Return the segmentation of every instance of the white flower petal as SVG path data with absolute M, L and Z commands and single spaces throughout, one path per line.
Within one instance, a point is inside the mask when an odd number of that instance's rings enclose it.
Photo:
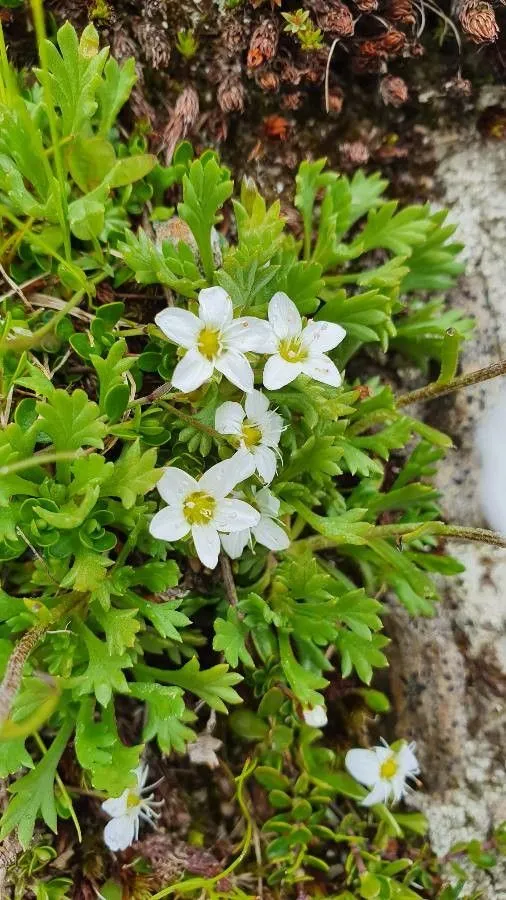
M 296 377 L 302 373 L 303 368 L 301 363 L 292 363 L 285 360 L 278 354 L 273 354 L 267 361 L 264 368 L 263 377 L 263 382 L 266 388 L 270 390 L 275 390 L 283 387 L 293 381 Z
M 327 352 L 335 348 L 346 337 L 346 330 L 337 324 L 324 321 L 316 322 L 311 320 L 303 331 L 302 340 L 303 345 L 309 349 L 312 354 L 317 353 L 319 354 Z
M 323 354 L 319 354 L 310 357 L 301 364 L 302 372 L 315 380 L 338 388 L 342 382 L 342 378 L 336 366 L 328 357 Z
M 216 368 L 233 384 L 248 394 L 253 390 L 254 382 L 254 378 L 253 371 L 249 362 L 245 355 L 237 349 L 228 349 L 223 352 L 216 358 L 215 363 Z
M 266 354 L 275 352 L 277 345 L 277 340 L 270 323 L 255 317 L 246 316 L 235 319 L 228 328 L 224 337 L 227 346 L 233 346 L 244 352 L 252 351 L 253 352 Z
M 137 817 L 130 814 L 112 818 L 106 825 L 104 831 L 104 841 L 108 848 L 115 852 L 124 850 L 133 843 L 136 833 L 136 827 Z
M 157 485 L 157 489 L 163 499 L 168 503 L 176 506 L 178 502 L 182 502 L 185 496 L 198 489 L 198 483 L 194 478 L 180 468 L 174 467 L 168 467 Z
M 190 530 L 190 525 L 184 517 L 182 512 L 179 508 L 168 506 L 154 514 L 149 525 L 149 531 L 152 536 L 160 540 L 171 542 L 179 539 L 185 536 Z
M 374 786 L 371 792 L 361 801 L 361 805 L 366 806 L 372 806 L 381 803 L 385 803 L 388 799 L 390 791 L 389 789 L 389 785 L 379 780 Z
M 269 409 L 269 399 L 260 391 L 254 390 L 246 396 L 245 405 L 246 414 L 249 419 L 256 423 L 262 422 Z
M 359 782 L 368 787 L 377 783 L 380 777 L 379 765 L 379 761 L 374 750 L 358 749 L 352 749 L 346 754 L 345 761 L 345 766 L 349 773 Z
M 128 807 L 128 799 L 129 791 L 127 788 L 118 798 L 110 798 L 106 800 L 101 804 L 101 808 L 111 817 L 117 817 L 126 814 Z
M 275 551 L 280 551 L 285 550 L 290 546 L 290 541 L 285 531 L 271 518 L 267 516 L 261 516 L 259 524 L 252 529 L 253 535 L 258 542 L 269 549 Z
M 188 393 L 195 390 L 202 385 L 205 381 L 209 380 L 213 372 L 213 364 L 207 359 L 196 349 L 192 347 L 185 355 L 177 365 L 172 376 L 172 382 L 173 386 L 182 391 Z
M 280 507 L 280 501 L 267 487 L 263 487 L 256 493 L 255 502 L 261 514 L 272 517 L 276 517 L 278 515 Z
M 266 446 L 260 445 L 253 450 L 252 454 L 255 466 L 260 476 L 266 484 L 269 484 L 273 479 L 276 473 L 277 459 L 273 450 Z
M 220 531 L 229 533 L 243 530 L 254 526 L 258 524 L 260 520 L 260 513 L 249 504 L 241 500 L 230 498 L 221 500 L 218 502 L 213 521 L 213 526 Z
M 164 334 L 181 347 L 188 349 L 195 346 L 202 324 L 198 317 L 186 310 L 175 307 L 171 307 L 163 310 L 155 316 L 155 323 L 162 330 Z
M 221 533 L 220 536 L 221 543 L 225 551 L 230 558 L 235 559 L 239 558 L 242 554 L 250 539 L 250 528 L 243 529 L 244 530 L 229 534 L 225 533 Z
M 199 314 L 200 318 L 206 325 L 221 329 L 229 325 L 233 317 L 233 305 L 230 297 L 224 289 L 218 286 L 214 286 L 200 291 L 198 296 L 199 306 Z
M 306 723 L 311 726 L 317 728 L 323 727 L 327 724 L 328 720 L 325 706 L 321 704 L 312 708 L 307 708 L 303 710 L 303 716 Z
M 220 542 L 217 530 L 214 525 L 210 525 L 192 526 L 192 535 L 198 557 L 207 568 L 214 569 L 218 562 L 220 547 Z
M 252 473 L 252 462 L 249 454 L 238 452 L 228 459 L 214 465 L 203 474 L 199 482 L 199 489 L 208 492 L 214 497 L 218 499 L 224 498 L 234 489 L 236 485 L 242 481 Z
M 215 429 L 221 434 L 240 436 L 242 432 L 241 426 L 245 416 L 245 412 L 242 406 L 236 402 L 227 401 L 217 408 L 215 416 Z
M 268 319 L 277 337 L 281 339 L 287 337 L 300 335 L 302 328 L 302 323 L 300 315 L 294 302 L 283 292 L 277 292 L 270 300 L 268 308 Z
M 283 428 L 283 419 L 279 414 L 273 411 L 268 411 L 265 415 L 261 423 L 262 437 L 262 442 L 268 446 L 274 447 L 278 446 Z
M 405 792 L 406 785 L 405 778 L 403 774 L 399 772 L 398 774 L 389 779 L 391 793 L 395 802 L 397 802 L 401 800 Z
M 405 744 L 400 750 L 397 755 L 397 759 L 400 772 L 404 778 L 409 775 L 417 775 L 420 771 L 418 761 L 413 751 L 413 748 L 409 745 Z

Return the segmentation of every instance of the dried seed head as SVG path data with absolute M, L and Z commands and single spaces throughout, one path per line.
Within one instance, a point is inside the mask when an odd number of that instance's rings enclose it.
M 171 54 L 171 49 L 164 30 L 160 26 L 158 21 L 150 19 L 142 19 L 136 29 L 136 35 L 142 48 L 143 52 L 148 63 L 155 69 L 166 69 L 169 63 Z
M 462 27 L 475 43 L 493 42 L 497 39 L 499 32 L 493 8 L 488 2 L 476 2 L 472 0 L 462 7 L 459 16 Z
M 447 92 L 456 95 L 454 96 L 468 97 L 472 95 L 472 85 L 470 80 L 458 76 L 456 76 L 445 83 L 444 88 Z
M 380 93 L 384 103 L 396 107 L 402 106 L 408 100 L 408 89 L 406 84 L 403 79 L 397 76 L 387 75 L 380 81 Z
M 280 80 L 277 74 L 271 70 L 265 71 L 257 72 L 255 78 L 256 82 L 261 89 L 267 92 L 276 92 L 279 88 Z
M 399 23 L 408 25 L 412 25 L 416 23 L 416 17 L 413 5 L 412 0 L 389 0 L 385 10 L 385 15 L 388 20 L 395 23 Z
M 283 62 L 280 69 L 280 78 L 282 82 L 285 82 L 294 86 L 298 85 L 305 73 L 304 70 L 298 69 L 296 66 L 289 62 Z
M 340 147 L 342 161 L 352 166 L 359 166 L 367 164 L 370 155 L 369 150 L 365 143 L 359 140 L 356 141 L 343 143 Z
M 283 117 L 274 114 L 269 116 L 264 119 L 263 124 L 264 131 L 267 137 L 284 141 L 287 136 L 289 128 L 289 122 Z
M 354 33 L 354 21 L 350 9 L 343 3 L 340 2 L 333 5 L 331 9 L 324 15 L 319 18 L 318 22 L 323 31 L 329 32 L 336 37 L 351 37 Z
M 388 31 L 378 39 L 378 43 L 381 52 L 389 56 L 400 54 L 405 47 L 407 42 L 406 35 L 402 32 L 396 29 L 392 29 Z
M 233 74 L 225 77 L 221 82 L 217 92 L 217 98 L 219 106 L 224 113 L 241 112 L 244 110 L 245 96 L 245 92 L 243 84 L 238 76 Z
M 229 54 L 236 54 L 245 50 L 248 44 L 248 32 L 244 25 L 237 19 L 232 19 L 224 28 L 220 36 L 220 43 Z
M 353 73 L 357 75 L 380 74 L 387 71 L 387 66 L 383 59 L 379 56 L 361 56 L 352 58 L 352 67 Z
M 335 88 L 328 94 L 328 100 L 327 104 L 329 113 L 339 114 L 342 110 L 344 99 L 344 95 L 340 88 Z
M 355 4 L 360 11 L 364 13 L 371 13 L 376 11 L 378 7 L 378 0 L 355 0 Z
M 163 142 L 166 149 L 166 154 L 167 164 L 170 163 L 176 145 L 181 139 L 185 137 L 195 123 L 199 114 L 199 100 L 198 95 L 193 87 L 186 87 L 180 95 L 175 105 L 173 112 L 165 129 L 163 135 Z
M 278 44 L 279 32 L 277 25 L 270 19 L 264 19 L 257 27 L 254 31 L 250 41 L 247 62 L 249 68 L 255 68 L 269 61 L 275 56 Z
M 303 95 L 301 91 L 296 91 L 282 96 L 281 101 L 281 105 L 283 109 L 291 111 L 299 109 L 302 104 L 303 100 Z

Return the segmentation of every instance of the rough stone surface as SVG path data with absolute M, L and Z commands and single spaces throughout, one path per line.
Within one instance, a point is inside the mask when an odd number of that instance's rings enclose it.
M 443 586 L 444 597 L 437 620 L 404 626 L 396 613 L 394 631 L 402 630 L 408 643 L 402 664 L 421 675 L 420 701 L 410 712 L 402 685 L 396 700 L 401 726 L 418 741 L 426 775 L 424 792 L 418 793 L 412 801 L 428 815 L 432 844 L 437 854 L 445 856 L 456 841 L 488 837 L 492 828 L 506 818 L 506 550 L 477 544 L 452 544 L 450 551 L 466 565 L 466 572 Z M 444 203 L 450 207 L 452 219 L 459 223 L 458 238 L 466 245 L 467 275 L 452 300 L 478 321 L 475 336 L 464 348 L 462 370 L 469 371 L 506 357 L 506 145 L 482 140 L 475 133 L 443 135 L 438 142 L 440 158 L 438 172 Z M 475 526 L 489 526 L 483 515 L 479 489 L 479 455 L 475 441 L 478 424 L 506 387 L 504 378 L 495 380 L 426 406 L 427 419 L 453 437 L 456 448 L 441 467 L 438 478 L 444 516 L 450 521 Z M 487 900 L 506 900 L 506 863 L 488 872 L 470 870 L 468 890 L 482 891 Z

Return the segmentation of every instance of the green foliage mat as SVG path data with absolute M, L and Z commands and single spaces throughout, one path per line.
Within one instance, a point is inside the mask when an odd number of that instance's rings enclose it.
M 230 173 L 210 150 L 195 158 L 190 144 L 180 144 L 169 167 L 159 163 L 140 132 L 126 138 L 116 119 L 135 81 L 133 59 L 120 65 L 101 48 L 91 25 L 79 38 L 68 23 L 46 41 L 40 6 L 34 3 L 41 69 L 16 73 L 0 47 L 0 204 L 2 269 L 7 287 L 1 301 L 0 555 L 4 579 L 0 599 L 0 663 L 5 674 L 0 690 L 0 775 L 12 777 L 0 837 L 17 835 L 25 852 L 19 867 L 20 889 L 47 898 L 72 896 L 67 879 L 47 875 L 53 855 L 47 834 L 71 817 L 79 841 L 82 793 L 97 813 L 100 801 L 135 789 L 137 767 L 148 754 L 174 754 L 175 766 L 203 731 L 211 710 L 228 717 L 221 730 L 229 750 L 229 773 L 243 826 L 226 890 L 220 877 L 190 879 L 157 895 L 253 897 L 232 874 L 262 873 L 268 897 L 292 896 L 307 881 L 307 895 L 342 897 L 461 897 L 463 888 L 444 888 L 423 840 L 424 820 L 418 813 L 393 812 L 385 805 L 361 808 L 365 791 L 342 767 L 355 735 L 329 694 L 329 716 L 339 716 L 341 730 L 326 742 L 322 731 L 308 723 L 315 708 L 324 708 L 328 684 L 342 686 L 356 715 L 389 710 L 387 696 L 370 687 L 375 670 L 387 666 L 382 600 L 388 590 L 414 615 L 430 615 L 438 598 L 431 574 L 455 575 L 462 566 L 443 552 L 439 535 L 461 532 L 440 522 L 432 476 L 451 441 L 404 410 L 385 377 L 368 377 L 372 361 L 386 373 L 400 355 L 427 374 L 430 362 L 440 362 L 442 384 L 455 375 L 460 341 L 469 336 L 473 324 L 445 306 L 443 295 L 462 269 L 445 213 L 385 200 L 386 183 L 377 175 L 345 177 L 326 169 L 324 159 L 302 163 L 295 182 L 301 236 L 288 232 L 277 201 L 269 207 L 251 180 L 235 189 Z M 305 318 L 340 324 L 347 336 L 329 355 L 339 370 L 364 373 L 336 388 L 300 375 L 285 387 L 264 393 L 283 420 L 277 472 L 270 487 L 289 546 L 277 554 L 258 542 L 233 563 L 222 553 L 221 569 L 211 572 L 200 564 L 189 536 L 165 543 L 148 530 L 161 501 L 154 488 L 169 466 L 199 477 L 215 463 L 232 458 L 238 443 L 216 429 L 216 409 L 244 395 L 218 372 L 190 394 L 175 390 L 169 382 L 182 352 L 154 325 L 154 313 L 167 305 L 195 311 L 200 290 L 219 285 L 232 299 L 234 315 L 265 320 L 272 295 L 284 291 Z M 90 882 L 106 897 L 120 896 L 106 873 L 116 872 L 98 833 L 95 846 L 106 862 Z M 140 896 L 135 884 L 151 872 L 146 862 L 130 869 L 130 897 Z M 262 481 L 253 474 L 240 488 L 253 506 Z M 263 791 L 267 815 L 250 805 L 248 790 Z M 262 353 L 247 354 L 260 387 Z M 330 869 L 329 850 L 343 864 Z M 490 863 L 475 846 L 477 864 Z

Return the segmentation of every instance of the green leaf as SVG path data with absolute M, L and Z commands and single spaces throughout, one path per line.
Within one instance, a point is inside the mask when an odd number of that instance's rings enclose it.
M 69 168 L 73 179 L 84 194 L 92 191 L 99 186 L 116 163 L 116 156 L 113 145 L 102 137 L 95 136 L 91 137 L 77 136 L 72 144 L 68 159 Z
M 25 748 L 25 738 L 10 740 L 4 740 L 0 741 L 0 778 L 7 778 L 9 775 L 17 773 L 20 769 L 24 767 L 32 769 L 34 765 L 32 758 Z
M 343 630 L 338 633 L 335 643 L 341 658 L 341 671 L 344 678 L 348 677 L 354 668 L 363 683 L 370 684 L 373 674 L 373 668 L 382 668 L 388 666 L 388 661 L 381 649 L 389 643 L 388 637 L 378 634 L 374 634 L 368 639 L 350 631 Z
M 73 723 L 67 721 L 61 728 L 48 750 L 32 771 L 12 784 L 8 790 L 13 795 L 1 820 L 0 841 L 17 827 L 18 838 L 25 850 L 28 846 L 33 835 L 36 820 L 40 814 L 48 827 L 56 834 L 57 816 L 54 793 L 54 783 L 58 763 L 73 729 Z
M 137 597 L 135 601 L 139 609 L 145 617 L 149 619 L 162 637 L 167 638 L 174 641 L 181 642 L 182 640 L 179 630 L 191 624 L 191 620 L 184 614 L 177 610 L 183 601 L 179 599 L 170 600 L 164 603 L 150 602 Z
M 136 615 L 136 610 L 132 609 L 118 609 L 110 608 L 107 610 L 96 610 L 95 615 L 105 633 L 108 650 L 111 656 L 124 654 L 125 650 L 133 648 L 136 641 L 136 636 L 142 626 Z
M 233 184 L 228 177 L 228 171 L 219 165 L 214 155 L 210 155 L 203 163 L 200 159 L 192 161 L 187 174 L 183 175 L 183 202 L 178 205 L 178 212 L 180 216 L 189 226 L 196 240 L 199 250 L 207 280 L 212 283 L 214 268 L 213 252 L 211 242 L 211 229 L 219 220 L 218 211 L 232 194 Z
M 126 788 L 133 787 L 137 781 L 134 771 L 139 764 L 144 745 L 126 746 L 121 742 L 118 734 L 113 705 L 102 711 L 101 718 L 97 718 L 95 712 L 95 703 L 90 696 L 81 701 L 77 719 L 75 739 L 75 749 L 78 761 L 82 767 L 90 772 L 92 784 L 95 789 L 101 791 L 105 790 L 111 796 L 119 796 Z
M 226 620 L 219 618 L 214 621 L 215 636 L 213 640 L 213 649 L 217 651 L 223 651 L 226 661 L 234 668 L 238 667 L 239 659 L 247 667 L 254 668 L 254 662 L 246 647 L 246 641 L 249 634 L 249 631 L 245 624 L 240 620 L 235 610 L 229 607 Z
M 139 229 L 137 236 L 128 230 L 125 234 L 125 242 L 120 242 L 118 248 L 121 253 L 126 264 L 133 272 L 136 280 L 141 284 L 164 284 L 183 296 L 191 298 L 196 297 L 198 290 L 206 284 L 198 268 L 192 251 L 188 245 L 181 241 L 175 246 L 166 240 L 161 248 L 151 241 L 143 230 Z
M 108 480 L 102 485 L 101 495 L 107 497 L 118 497 L 126 509 L 131 509 L 135 505 L 137 498 L 152 490 L 161 477 L 161 470 L 155 468 L 157 453 L 156 448 L 151 448 L 141 453 L 139 438 L 124 448 L 120 457 L 114 464 L 114 469 Z
M 101 76 L 108 54 L 108 48 L 103 48 L 99 53 L 92 51 L 98 40 L 97 31 L 91 26 L 84 30 L 80 43 L 72 25 L 67 21 L 57 32 L 58 49 L 51 41 L 47 40 L 45 49 L 49 67 L 49 80 L 54 101 L 61 111 L 61 136 L 78 135 L 85 124 L 91 120 L 97 108 L 96 96 L 101 80 Z M 45 77 L 43 72 L 37 71 L 38 80 L 43 84 Z
M 112 127 L 121 108 L 127 100 L 137 79 L 134 58 L 129 58 L 121 65 L 112 57 L 107 60 L 103 72 L 103 77 L 97 91 L 99 126 L 99 134 L 103 136 L 107 135 Z
M 377 212 L 370 212 L 365 227 L 354 243 L 366 252 L 378 247 L 382 247 L 390 250 L 397 256 L 409 257 L 413 247 L 424 242 L 428 233 L 431 229 L 428 206 L 409 206 L 396 213 L 398 204 L 395 200 L 385 203 Z
M 187 743 L 195 741 L 195 733 L 186 723 L 195 719 L 195 715 L 186 710 L 182 690 L 177 687 L 166 687 L 158 684 L 137 682 L 130 687 L 132 695 L 146 702 L 148 713 L 143 735 L 145 741 L 149 741 L 156 737 L 161 751 L 168 754 L 174 750 L 181 753 L 185 752 Z
M 36 408 L 39 415 L 40 430 L 49 436 L 56 451 L 81 449 L 84 445 L 99 448 L 103 448 L 103 438 L 108 430 L 99 414 L 98 406 L 93 402 L 89 400 L 84 391 L 80 389 L 68 393 L 64 390 L 58 389 L 51 394 L 47 401 L 37 403 Z
M 156 680 L 163 683 L 174 684 L 195 694 L 203 700 L 212 708 L 223 713 L 227 712 L 226 704 L 236 704 L 242 702 L 238 693 L 233 689 L 233 685 L 238 684 L 242 679 L 241 675 L 229 671 L 229 666 L 225 664 L 219 664 L 205 670 L 200 670 L 200 663 L 197 656 L 193 656 L 181 669 L 173 670 L 166 670 L 140 665 L 135 666 L 135 675 L 147 680 Z
M 122 340 L 115 341 L 109 349 L 105 359 L 95 354 L 90 354 L 90 359 L 99 376 L 100 387 L 99 396 L 99 406 L 101 414 L 105 412 L 105 403 L 107 396 L 114 387 L 121 386 L 125 386 L 126 379 L 124 374 L 129 371 L 136 359 L 125 356 L 128 350 L 126 340 Z M 129 394 L 128 385 L 127 388 Z
M 157 163 L 157 158 L 151 154 L 140 154 L 118 160 L 108 174 L 105 180 L 108 186 L 113 189 L 128 185 L 145 177 L 154 167 Z
M 107 644 L 99 640 L 87 626 L 80 622 L 74 626 L 85 642 L 88 655 L 88 666 L 83 674 L 74 677 L 71 681 L 78 697 L 88 694 L 94 694 L 101 705 L 105 707 L 109 704 L 114 690 L 120 693 L 129 693 L 129 687 L 122 670 L 131 666 L 131 658 L 126 654 L 110 653 Z
M 81 546 L 75 556 L 73 564 L 65 576 L 61 579 L 61 586 L 67 588 L 73 588 L 77 591 L 92 592 L 100 587 L 105 577 L 106 570 L 109 566 L 114 565 L 112 561 L 102 554 Z

